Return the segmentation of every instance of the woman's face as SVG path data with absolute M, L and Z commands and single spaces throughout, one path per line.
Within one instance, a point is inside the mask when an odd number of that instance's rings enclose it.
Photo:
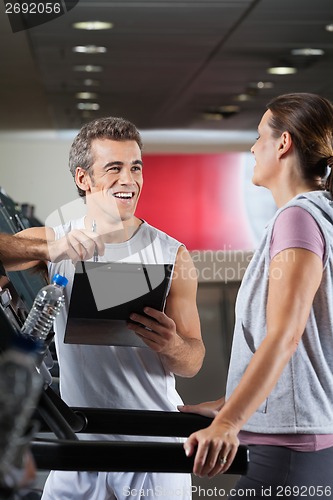
M 269 121 L 272 115 L 271 111 L 267 110 L 263 116 L 258 127 L 258 137 L 254 145 L 252 146 L 251 151 L 255 158 L 255 163 L 252 180 L 254 185 L 270 188 L 277 172 L 277 167 L 276 169 L 278 155 L 277 154 L 280 142 L 280 138 L 273 137 L 273 130 L 269 125 Z

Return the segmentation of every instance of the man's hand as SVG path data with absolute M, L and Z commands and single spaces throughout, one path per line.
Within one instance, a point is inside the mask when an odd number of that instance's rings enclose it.
M 104 255 L 104 244 L 101 236 L 96 233 L 89 230 L 83 230 L 74 229 L 58 240 L 48 241 L 49 260 L 52 262 L 58 262 L 62 260 L 69 259 L 75 264 L 76 262 L 92 258 L 95 252 L 99 255 Z
M 143 312 L 148 315 L 146 316 L 138 314 L 131 314 L 130 319 L 136 323 L 128 322 L 128 328 L 138 334 L 147 345 L 149 347 L 156 352 L 163 354 L 164 353 L 168 353 L 173 350 L 178 337 L 175 322 L 165 314 L 165 313 L 152 308 L 146 307 Z

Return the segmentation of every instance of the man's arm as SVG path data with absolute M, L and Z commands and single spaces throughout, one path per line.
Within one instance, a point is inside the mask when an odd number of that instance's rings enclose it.
M 35 266 L 41 262 L 48 260 L 48 245 L 46 235 L 46 228 L 42 227 L 38 227 L 25 230 L 14 235 L 0 233 L 0 258 L 7 271 L 18 270 L 24 270 Z
M 69 259 L 74 263 L 80 260 L 86 260 L 92 257 L 97 247 L 98 255 L 103 255 L 104 251 L 104 244 L 101 237 L 96 233 L 86 230 L 73 230 L 60 239 L 56 240 L 53 228 L 39 227 L 27 229 L 14 235 L 0 233 L 0 259 L 7 270 L 14 271 L 27 269 L 35 266 L 42 261 L 58 262 L 62 260 Z
M 147 318 L 137 314 L 131 315 L 131 319 L 144 325 L 147 329 L 136 324 L 129 323 L 128 327 L 137 333 L 150 348 L 159 353 L 167 368 L 177 375 L 185 377 L 193 377 L 202 366 L 205 350 L 201 336 L 200 321 L 196 303 L 197 287 L 197 273 L 189 253 L 184 247 L 180 247 L 177 256 L 170 292 L 167 298 L 165 312 L 161 312 L 151 308 L 146 308 L 144 312 L 152 318 Z

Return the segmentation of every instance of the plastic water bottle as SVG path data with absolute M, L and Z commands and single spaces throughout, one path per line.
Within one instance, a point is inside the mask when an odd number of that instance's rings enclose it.
M 38 348 L 38 342 L 22 336 L 16 335 L 12 344 L 7 350 L 0 354 L 0 485 L 3 486 L 13 482 L 14 472 L 22 466 L 22 456 L 29 442 L 26 433 L 29 428 L 30 420 L 41 393 L 43 383 L 42 378 L 38 373 L 35 362 Z
M 22 334 L 29 337 L 32 337 L 37 340 L 45 341 L 53 325 L 55 319 L 64 303 L 64 289 L 68 282 L 67 278 L 59 274 L 55 274 L 52 280 L 52 283 L 42 288 L 38 293 L 35 299 L 32 307 L 21 329 Z

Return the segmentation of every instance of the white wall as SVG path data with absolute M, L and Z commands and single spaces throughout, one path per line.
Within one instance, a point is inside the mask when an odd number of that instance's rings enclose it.
M 0 185 L 13 200 L 20 203 L 28 203 L 35 206 L 35 216 L 43 222 L 52 211 L 76 198 L 76 190 L 74 182 L 68 168 L 68 156 L 71 140 L 59 140 L 48 138 L 23 138 L 19 136 L 0 137 L 1 165 Z

